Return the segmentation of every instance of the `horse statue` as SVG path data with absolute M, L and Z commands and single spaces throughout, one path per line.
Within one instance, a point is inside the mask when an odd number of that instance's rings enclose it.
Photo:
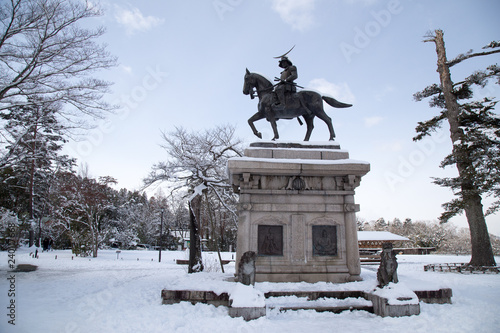
M 244 78 L 243 94 L 248 95 L 253 99 L 256 92 L 259 99 L 258 110 L 248 121 L 253 132 L 257 137 L 262 138 L 262 134 L 255 127 L 254 122 L 265 118 L 270 123 L 274 133 L 273 141 L 279 138 L 276 121 L 280 119 L 290 119 L 297 118 L 301 126 L 302 123 L 299 117 L 303 117 L 307 126 L 307 130 L 304 141 L 309 141 L 314 125 L 313 126 L 314 117 L 317 117 L 324 121 L 328 127 L 330 134 L 329 140 L 333 142 L 335 135 L 331 119 L 325 112 L 323 106 L 323 101 L 336 108 L 346 108 L 353 105 L 340 102 L 331 97 L 323 96 L 318 93 L 313 91 L 303 90 L 289 95 L 285 106 L 277 105 L 277 97 L 273 90 L 274 86 L 270 81 L 260 74 L 252 73 L 247 68 Z

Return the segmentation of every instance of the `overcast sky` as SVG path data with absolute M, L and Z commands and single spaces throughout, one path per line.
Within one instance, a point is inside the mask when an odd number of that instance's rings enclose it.
M 105 26 L 108 30 L 102 41 L 108 45 L 108 50 L 119 58 L 120 66 L 101 74 L 114 83 L 113 92 L 106 98 L 122 107 L 117 113 L 97 122 L 98 127 L 80 140 L 69 144 L 66 152 L 87 164 L 93 177 L 109 175 L 118 179 L 120 188 L 138 189 L 153 164 L 167 157 L 159 145 L 161 131 L 171 132 L 177 125 L 196 132 L 222 124 L 232 124 L 238 128 L 238 136 L 248 143 L 256 140 L 247 124 L 247 119 L 257 111 L 257 102 L 242 94 L 245 68 L 272 78 L 279 75 L 278 61 L 274 58 L 295 47 L 288 57 L 298 68 L 298 84 L 355 105 L 347 109 L 334 109 L 325 104 L 326 111 L 332 117 L 339 145 L 350 152 L 351 158 L 371 162 L 371 172 L 364 177 L 356 193 L 356 201 L 362 206 L 358 216 L 368 220 L 380 218 L 391 219 L 435 220 L 442 211 L 440 205 L 453 197 L 450 190 L 433 185 L 430 178 L 455 174 L 453 169 L 439 169 L 439 162 L 449 153 L 451 146 L 447 127 L 432 137 L 417 143 L 412 141 L 417 123 L 433 117 L 439 110 L 429 108 L 427 102 L 414 102 L 412 95 L 438 80 L 434 43 L 422 43 L 425 33 L 437 29 L 443 29 L 449 59 L 470 49 L 479 50 L 491 41 L 500 39 L 499 0 L 429 0 L 417 1 L 391 0 L 274 0 L 102 1 L 105 15 L 88 23 Z M 473 71 L 499 62 L 499 55 L 471 59 L 452 68 L 452 79 L 457 83 Z M 302 140 L 306 129 L 295 121 L 282 120 L 277 123 L 281 140 Z M 324 141 L 329 138 L 326 125 L 317 118 L 311 141 Z M 500 215 L 487 217 L 490 232 L 500 235 Z M 263 119 L 255 124 L 267 140 L 272 138 L 271 126 Z M 498 86 L 477 91 L 476 97 L 500 96 Z M 458 226 L 465 226 L 465 217 L 452 220 Z

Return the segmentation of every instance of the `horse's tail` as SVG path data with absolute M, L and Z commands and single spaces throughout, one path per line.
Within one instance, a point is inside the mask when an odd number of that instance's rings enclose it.
M 351 105 L 353 104 L 349 104 L 337 101 L 337 100 L 331 97 L 326 96 L 322 96 L 322 99 L 326 102 L 331 106 L 337 108 L 345 108 L 353 106 Z

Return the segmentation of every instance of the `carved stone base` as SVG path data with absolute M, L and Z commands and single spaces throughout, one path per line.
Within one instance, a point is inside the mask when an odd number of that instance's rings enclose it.
M 245 157 L 229 159 L 228 167 L 234 190 L 240 193 L 237 258 L 237 264 L 243 253 L 249 251 L 257 252 L 255 281 L 292 282 L 302 281 L 311 282 L 325 281 L 334 282 L 346 282 L 359 280 L 360 268 L 355 213 L 360 207 L 354 203 L 354 190 L 360 183 L 361 177 L 369 171 L 370 167 L 368 163 L 349 159 L 348 151 L 341 150 L 337 143 L 290 143 L 261 142 L 252 144 L 245 152 Z

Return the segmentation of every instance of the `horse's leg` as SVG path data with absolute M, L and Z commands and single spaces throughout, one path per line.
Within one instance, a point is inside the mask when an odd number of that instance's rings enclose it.
M 307 127 L 307 131 L 305 136 L 304 141 L 309 141 L 311 134 L 313 130 L 314 126 L 313 121 L 314 123 L 314 115 L 304 115 L 304 119 L 306 123 Z
M 262 139 L 262 134 L 259 132 L 257 130 L 254 124 L 255 121 L 259 120 L 264 118 L 260 112 L 255 113 L 252 117 L 248 119 L 248 123 L 252 130 L 254 134 L 255 135 L 259 138 Z
M 274 141 L 278 139 L 279 139 L 278 129 L 277 128 L 277 124 L 275 119 L 271 119 L 273 120 L 270 120 L 271 126 L 273 130 L 274 134 L 274 138 L 272 140 Z
M 332 141 L 335 139 L 335 133 L 333 127 L 331 118 L 326 114 L 322 107 L 321 108 L 318 112 L 314 112 L 316 116 L 325 122 L 328 127 L 330 133 L 330 137 L 329 140 Z

